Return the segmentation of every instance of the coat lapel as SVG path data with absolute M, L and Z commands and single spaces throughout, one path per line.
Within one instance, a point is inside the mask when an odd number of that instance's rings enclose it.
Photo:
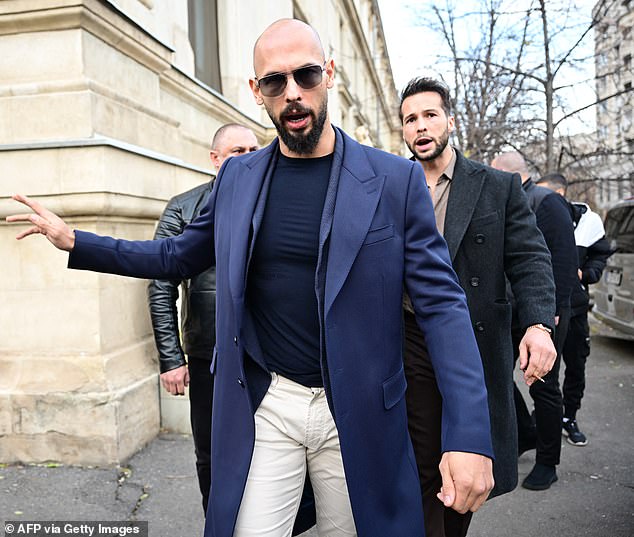
M 229 273 L 229 281 L 232 296 L 237 299 L 243 299 L 246 285 L 246 275 L 250 246 L 255 240 L 257 230 L 261 221 L 264 203 L 258 203 L 264 182 L 271 172 L 270 164 L 277 149 L 277 142 L 276 140 L 263 150 L 241 159 L 240 166 L 233 171 L 235 184 L 233 189 L 230 256 Z
M 444 230 L 444 237 L 447 243 L 451 259 L 453 261 L 470 222 L 480 195 L 485 176 L 484 170 L 479 170 L 471 165 L 469 161 L 456 150 L 456 164 L 449 194 Z
M 344 283 L 368 232 L 382 192 L 385 177 L 376 175 L 366 156 L 362 146 L 343 134 L 343 157 L 333 214 L 326 274 L 325 297 L 325 312 L 327 313 Z

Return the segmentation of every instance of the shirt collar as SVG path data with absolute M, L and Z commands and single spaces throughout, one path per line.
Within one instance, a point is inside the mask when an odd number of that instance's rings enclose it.
M 444 176 L 445 180 L 452 181 L 454 172 L 457 158 L 455 148 L 451 147 L 452 156 L 447 166 L 441 175 L 441 180 Z
M 441 179 L 445 176 L 445 179 L 451 181 L 453 177 L 455 166 L 457 160 L 455 148 L 452 146 L 450 146 L 452 151 L 452 156 L 450 161 L 445 169 L 441 175 Z M 412 155 L 409 159 L 410 161 L 417 162 L 416 158 Z

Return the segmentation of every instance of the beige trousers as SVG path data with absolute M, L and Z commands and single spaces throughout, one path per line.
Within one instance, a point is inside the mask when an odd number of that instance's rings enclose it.
M 324 388 L 308 388 L 273 373 L 271 384 L 255 415 L 255 446 L 246 485 L 235 528 L 234 537 L 290 537 L 302 494 L 307 467 L 315 497 L 317 528 L 320 537 L 337 537 L 356 536 L 356 532 L 347 489 L 341 455 L 338 433 L 328 406 Z

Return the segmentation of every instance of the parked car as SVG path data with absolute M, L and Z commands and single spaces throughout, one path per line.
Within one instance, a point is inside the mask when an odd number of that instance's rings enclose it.
M 619 203 L 608 211 L 605 220 L 606 235 L 614 252 L 609 259 L 601 279 L 594 287 L 594 305 L 593 312 L 598 319 L 614 330 L 609 334 L 627 339 L 634 339 L 634 198 L 630 198 Z

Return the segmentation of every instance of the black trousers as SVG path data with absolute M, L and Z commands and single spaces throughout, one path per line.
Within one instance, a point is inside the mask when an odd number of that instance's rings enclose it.
M 575 420 L 577 411 L 580 407 L 585 388 L 585 370 L 587 358 L 590 353 L 590 339 L 587 310 L 580 314 L 571 317 L 563 351 L 563 360 L 565 367 L 563 390 L 564 417 Z
M 433 369 L 424 340 L 413 314 L 405 311 L 404 365 L 407 382 L 406 398 L 409 428 L 418 468 L 422 494 L 426 537 L 464 537 L 467 533 L 473 513 L 461 514 L 450 508 L 446 508 L 436 496 L 442 485 L 442 478 L 438 467 L 442 456 L 441 449 L 442 398 L 438 389 Z
M 213 377 L 210 372 L 210 359 L 188 356 L 188 366 L 190 378 L 189 390 L 190 406 L 190 415 L 196 458 L 196 466 L 199 486 L 202 497 L 203 509 L 206 515 L 211 479 L 211 424 L 213 389 Z
M 554 342 L 557 352 L 557 357 L 551 371 L 543 377 L 544 382 L 534 382 L 529 389 L 529 393 L 534 403 L 535 413 L 534 423 L 519 389 L 514 385 L 514 391 L 518 428 L 518 442 L 520 446 L 527 444 L 536 436 L 536 462 L 544 465 L 555 466 L 560 463 L 561 443 L 561 427 L 563 412 L 563 404 L 562 395 L 559 383 L 559 372 L 563 347 L 568 329 L 570 317 L 569 311 L 565 311 L 560 315 L 560 319 L 554 335 Z M 521 331 L 514 327 L 513 332 L 513 342 L 517 361 L 519 344 L 523 335 Z

